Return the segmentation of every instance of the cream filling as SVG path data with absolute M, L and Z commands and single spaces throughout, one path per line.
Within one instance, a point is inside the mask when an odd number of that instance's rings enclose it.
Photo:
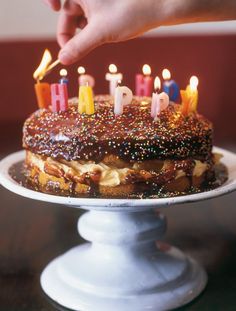
M 82 164 L 78 161 L 72 161 L 68 162 L 63 160 L 63 163 L 56 161 L 50 158 L 43 160 L 38 156 L 31 153 L 30 156 L 30 160 L 32 164 L 40 169 L 40 171 L 45 172 L 44 167 L 46 161 L 48 164 L 56 165 L 59 169 L 60 167 L 66 173 L 70 173 L 72 168 L 75 174 L 79 176 L 85 173 L 91 173 L 99 170 L 101 172 L 101 176 L 99 181 L 99 185 L 104 186 L 108 186 L 113 187 L 119 185 L 124 181 L 125 177 L 130 169 L 126 168 L 119 169 L 117 168 L 111 168 L 106 165 L 102 163 L 95 164 L 94 162 L 90 161 L 86 162 L 86 164 Z
M 101 171 L 101 176 L 99 181 L 99 185 L 104 186 L 108 186 L 112 187 L 117 186 L 124 182 L 125 178 L 128 174 L 130 170 L 129 168 L 121 168 L 119 169 L 114 167 L 110 167 L 101 162 L 97 164 L 92 161 L 69 161 L 71 162 L 66 161 L 60 162 L 56 161 L 49 157 L 45 160 L 42 160 L 40 156 L 31 153 L 27 153 L 30 155 L 30 162 L 35 166 L 39 168 L 39 170 L 45 172 L 44 167 L 45 163 L 51 164 L 61 169 L 66 173 L 70 173 L 75 174 L 79 176 L 85 173 L 92 173 L 96 171 Z M 208 164 L 204 162 L 198 161 L 200 160 L 195 160 L 195 166 L 193 170 L 193 176 L 197 177 L 202 175 L 208 168 Z M 186 176 L 185 172 L 182 170 L 177 170 L 175 179 Z M 163 169 L 168 165 L 169 161 L 164 161 Z M 136 165 L 134 163 L 133 167 Z
M 195 161 L 195 165 L 193 171 L 193 176 L 198 177 L 200 177 L 209 167 L 207 163 L 206 162 L 202 162 L 198 160 L 193 160 Z M 176 171 L 176 175 L 175 179 L 179 179 L 178 178 L 186 176 L 186 173 L 182 170 L 178 170 Z
M 176 173 L 175 179 L 182 178 L 180 177 L 185 177 L 186 175 L 186 173 L 182 170 L 177 170 Z
M 200 176 L 208 169 L 208 164 L 204 162 L 198 161 L 200 160 L 195 160 L 195 165 L 193 171 L 193 176 L 199 177 Z

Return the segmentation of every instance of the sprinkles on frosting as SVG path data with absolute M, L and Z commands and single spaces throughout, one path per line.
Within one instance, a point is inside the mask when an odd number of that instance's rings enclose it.
M 32 114 L 26 121 L 24 127 L 23 143 L 25 148 L 30 150 L 35 153 L 56 158 L 63 158 L 67 160 L 90 160 L 101 161 L 105 155 L 110 154 L 116 155 L 120 158 L 127 161 L 142 161 L 150 159 L 166 159 L 170 158 L 179 159 L 183 159 L 189 157 L 203 157 L 206 159 L 210 156 L 212 145 L 212 124 L 205 118 L 197 113 L 193 113 L 186 117 L 179 113 L 179 104 L 170 104 L 168 108 L 161 112 L 160 119 L 155 122 L 150 115 L 150 98 L 134 98 L 132 104 L 125 107 L 123 115 L 115 116 L 113 110 L 113 101 L 111 97 L 99 95 L 95 97 L 96 112 L 92 115 L 79 114 L 75 105 L 71 103 L 68 110 L 57 113 L 44 109 L 39 110 Z

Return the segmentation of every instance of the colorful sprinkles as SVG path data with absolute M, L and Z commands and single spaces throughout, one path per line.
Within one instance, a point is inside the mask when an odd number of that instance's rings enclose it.
M 155 121 L 150 117 L 150 98 L 141 98 L 135 97 L 131 105 L 125 106 L 123 115 L 115 116 L 113 110 L 113 98 L 99 95 L 95 97 L 96 112 L 92 115 L 79 114 L 76 105 L 70 104 L 68 111 L 56 113 L 42 108 L 34 113 L 26 120 L 23 131 L 23 147 L 35 153 L 56 158 L 63 158 L 67 160 L 91 160 L 100 161 L 108 154 L 114 154 L 126 161 L 142 161 L 150 159 L 183 159 L 188 157 L 192 157 L 201 159 L 210 157 L 212 146 L 212 124 L 202 116 L 197 113 L 192 113 L 186 117 L 180 113 L 178 104 L 170 104 L 168 108 L 161 113 L 159 120 Z

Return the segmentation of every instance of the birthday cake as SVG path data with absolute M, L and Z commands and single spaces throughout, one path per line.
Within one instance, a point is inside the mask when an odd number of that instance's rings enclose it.
M 154 120 L 151 116 L 151 97 L 134 97 L 129 105 L 124 106 L 123 113 L 119 115 L 114 115 L 114 102 L 113 97 L 107 95 L 94 97 L 95 112 L 92 114 L 78 113 L 78 99 L 70 100 L 68 110 L 55 113 L 50 109 L 39 109 L 26 120 L 23 130 L 23 145 L 26 150 L 26 156 L 25 165 L 27 177 L 35 187 L 41 191 L 50 193 L 55 190 L 64 195 L 79 196 L 83 195 L 107 197 L 124 197 L 150 195 L 157 195 L 161 193 L 169 193 L 180 194 L 203 190 L 216 179 L 214 168 L 220 158 L 212 153 L 212 140 L 213 128 L 211 122 L 196 112 L 191 113 L 187 116 L 182 113 L 179 104 L 170 103 L 167 108 L 160 112 L 159 117 Z

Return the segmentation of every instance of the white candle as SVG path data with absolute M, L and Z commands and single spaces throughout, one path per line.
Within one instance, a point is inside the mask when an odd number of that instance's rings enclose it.
M 80 86 L 85 86 L 87 85 L 92 87 L 92 89 L 95 85 L 95 80 L 91 75 L 85 74 L 85 68 L 81 66 L 79 68 L 78 66 L 78 71 L 79 75 L 78 82 Z
M 112 64 L 110 64 L 109 67 L 109 73 L 106 73 L 105 79 L 108 81 L 109 81 L 109 91 L 111 96 L 114 96 L 116 87 L 117 87 L 119 81 L 122 81 L 123 77 L 124 76 L 120 73 L 117 73 L 117 69 L 116 65 Z
M 151 113 L 151 117 L 155 120 L 157 120 L 161 112 L 167 108 L 169 104 L 169 96 L 164 92 L 158 94 L 157 90 L 160 89 L 161 85 L 161 83 L 159 77 L 156 77 L 154 81 L 154 87 L 156 91 L 152 94 Z
M 131 90 L 128 87 L 124 86 L 118 86 L 115 88 L 114 105 L 114 114 L 117 115 L 121 115 L 123 112 L 123 107 L 131 103 L 132 102 L 133 94 Z
M 160 110 L 162 111 L 166 109 L 168 107 L 169 103 L 169 98 L 168 94 L 167 94 L 164 92 L 163 92 L 159 94 L 160 104 Z
M 161 110 L 160 109 L 160 98 L 158 93 L 157 90 L 160 89 L 161 83 L 159 77 L 156 77 L 154 81 L 154 86 L 155 92 L 152 93 L 151 113 L 151 117 L 155 120 L 157 119 L 158 115 L 159 115 Z

